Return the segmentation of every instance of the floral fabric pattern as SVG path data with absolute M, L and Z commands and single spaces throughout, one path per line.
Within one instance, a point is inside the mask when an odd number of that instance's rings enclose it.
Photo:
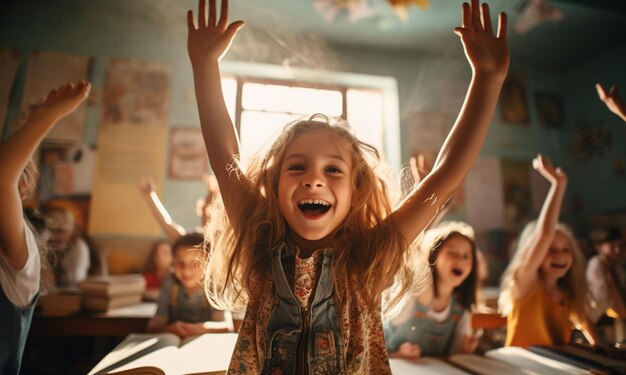
M 360 285 L 351 285 L 346 274 L 342 276 L 335 288 L 335 299 L 341 320 L 346 366 L 349 374 L 361 375 L 370 374 L 391 374 L 384 337 L 382 321 L 382 315 L 380 306 L 374 309 L 369 308 L 358 292 Z M 240 331 L 239 336 L 230 364 L 228 374 L 232 375 L 247 374 L 258 374 L 262 372 L 264 359 L 266 358 L 265 347 L 267 324 L 277 300 L 273 280 L 269 279 L 257 290 L 267 291 L 248 304 L 245 317 Z M 292 278 L 295 292 L 297 275 L 308 274 L 310 259 L 315 269 L 311 279 L 316 283 L 321 265 L 322 251 L 318 250 L 309 258 L 304 260 L 305 265 L 298 272 L 296 264 L 284 265 L 285 274 Z M 303 283 L 307 289 L 306 285 L 310 286 L 309 296 L 302 294 L 307 300 L 308 306 L 308 300 L 314 289 L 314 285 Z

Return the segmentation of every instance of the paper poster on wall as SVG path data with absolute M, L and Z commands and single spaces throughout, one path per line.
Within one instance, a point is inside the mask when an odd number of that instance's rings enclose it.
M 103 110 L 103 120 L 105 125 L 120 124 L 166 126 L 168 120 L 170 97 L 170 66 L 166 64 L 127 59 L 113 59 L 108 63 L 107 80 L 103 96 L 104 103 Z
M 501 187 L 502 174 L 500 162 L 497 158 L 489 157 L 479 157 L 465 181 L 465 201 L 467 212 L 467 220 L 473 226 L 476 231 L 480 233 L 504 227 L 505 223 L 504 200 Z
M 537 91 L 534 96 L 537 109 L 538 124 L 541 126 L 554 129 L 564 129 L 564 112 L 562 96 L 558 93 L 542 91 Z
M 529 111 L 526 78 L 521 73 L 510 72 L 506 78 L 501 91 L 499 99 L 501 117 L 504 122 L 516 124 L 529 125 Z
M 502 177 L 502 186 L 504 194 L 505 210 L 505 221 L 507 230 L 514 232 L 519 232 L 528 221 L 533 217 L 530 181 L 530 173 L 531 165 L 530 161 L 525 161 L 509 160 L 501 159 Z
M 142 177 L 151 177 L 154 181 L 158 191 L 164 179 L 164 167 L 166 158 L 167 128 L 171 90 L 169 65 L 128 59 L 115 59 L 108 62 L 107 79 L 103 93 L 103 123 L 100 129 L 98 144 L 98 151 L 92 201 L 92 217 L 90 223 L 89 232 L 93 234 L 111 234 L 156 236 L 160 234 L 160 229 L 138 191 L 138 182 Z
M 446 138 L 448 133 L 452 126 L 453 120 L 449 115 L 437 112 L 415 112 L 410 114 L 408 119 L 409 135 L 409 149 L 412 153 L 417 150 L 429 150 L 438 152 Z
M 92 58 L 90 57 L 51 51 L 35 51 L 30 54 L 24 87 L 21 108 L 24 109 L 43 98 L 50 90 L 68 82 L 76 82 L 80 80 L 88 80 Z M 51 140 L 78 143 L 82 141 L 85 118 L 85 104 L 83 103 L 73 113 L 62 119 L 54 126 L 45 138 Z
M 17 73 L 19 66 L 19 60 L 20 56 L 19 51 L 5 48 L 0 48 L 0 140 L 2 140 L 9 102 L 9 98 Z
M 163 184 L 167 128 L 163 126 L 137 126 L 133 124 L 120 124 L 101 127 L 98 142 L 98 152 L 92 197 L 91 216 L 89 234 L 108 234 L 157 236 L 161 233 L 160 229 L 139 192 L 138 187 L 139 180 L 143 177 L 152 177 L 158 189 Z
M 170 130 L 169 148 L 168 169 L 168 177 L 172 179 L 195 179 L 200 180 L 204 174 L 208 172 L 208 157 L 200 128 L 186 127 L 175 127 Z

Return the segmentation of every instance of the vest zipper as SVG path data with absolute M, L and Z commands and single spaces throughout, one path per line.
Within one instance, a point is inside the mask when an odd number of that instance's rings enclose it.
M 300 374 L 304 375 L 309 373 L 309 357 L 308 355 L 309 333 L 311 314 L 311 310 L 308 308 L 303 308 L 303 325 L 297 349 L 297 357 L 296 362 L 297 370 L 296 374 Z

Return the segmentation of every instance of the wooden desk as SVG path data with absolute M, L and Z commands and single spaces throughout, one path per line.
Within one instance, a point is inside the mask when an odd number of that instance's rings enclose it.
M 31 335 L 44 336 L 78 336 L 101 337 L 124 337 L 131 333 L 144 333 L 150 319 L 156 314 L 157 303 L 149 302 L 117 309 L 102 313 L 95 313 L 83 312 L 63 317 L 34 314 L 30 331 Z

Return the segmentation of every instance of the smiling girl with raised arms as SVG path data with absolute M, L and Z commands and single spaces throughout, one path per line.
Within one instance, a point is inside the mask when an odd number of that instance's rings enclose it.
M 460 37 L 473 73 L 465 102 L 457 120 L 439 154 L 432 172 L 396 207 L 392 208 L 386 186 L 372 163 L 379 159 L 376 149 L 359 141 L 344 127 L 330 125 L 325 117 L 317 116 L 288 125 L 264 157 L 251 163 L 245 172 L 240 168 L 238 138 L 223 101 L 219 63 L 243 22 L 228 23 L 228 2 L 223 0 L 219 17 L 215 1 L 200 0 L 197 18 L 188 12 L 188 50 L 192 66 L 202 131 L 212 168 L 220 186 L 227 220 L 212 242 L 215 246 L 207 267 L 207 282 L 211 301 L 224 309 L 247 303 L 247 310 L 228 373 L 298 374 L 315 373 L 390 373 L 381 320 L 381 297 L 383 290 L 391 284 L 407 258 L 409 245 L 423 230 L 462 182 L 474 163 L 485 137 L 509 63 L 505 14 L 500 15 L 500 28 L 494 37 L 488 6 L 475 0 L 462 7 L 462 25 L 454 30 Z M 401 272 L 398 276 L 405 290 L 411 283 L 411 273 Z

